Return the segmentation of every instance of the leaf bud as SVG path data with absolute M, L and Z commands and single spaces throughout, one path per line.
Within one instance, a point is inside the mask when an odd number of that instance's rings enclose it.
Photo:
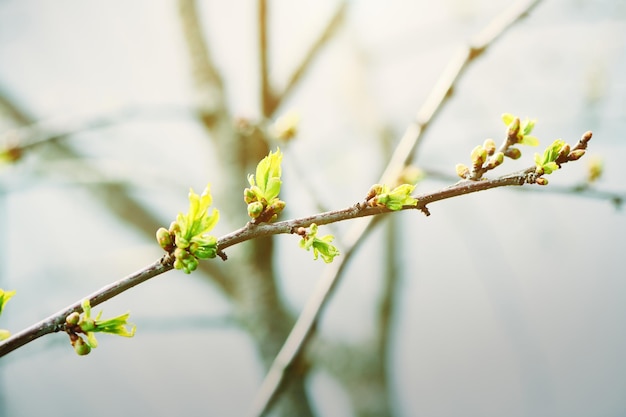
M 365 202 L 370 200 L 374 197 L 379 194 L 383 191 L 383 186 L 380 184 L 374 184 L 370 189 L 367 194 L 365 198 Z
M 169 252 L 173 247 L 173 243 L 171 234 L 168 230 L 162 227 L 157 230 L 156 234 L 156 238 L 160 246 L 164 249 Z
M 494 154 L 496 150 L 496 145 L 494 140 L 490 138 L 489 138 L 485 140 L 483 144 L 483 147 L 486 151 L 488 156 L 489 155 L 490 156 Z
M 463 179 L 467 179 L 470 175 L 470 171 L 468 167 L 465 165 L 461 163 L 457 164 L 456 165 L 456 172 L 459 177 Z
M 72 343 L 76 353 L 81 356 L 83 356 L 89 354 L 91 350 L 91 347 L 87 344 L 84 341 L 81 337 L 79 337 Z
M 520 128 L 520 119 L 517 117 L 515 117 L 508 127 L 508 132 L 507 134 L 509 139 L 515 139 L 515 143 L 520 139 L 518 136 Z
M 569 144 L 565 143 L 561 148 L 558 154 L 557 160 L 562 160 L 568 156 L 570 152 L 570 148 L 571 149 Z
M 585 150 L 581 149 L 577 149 L 573 151 L 571 151 L 568 155 L 568 160 L 570 161 L 574 161 L 579 159 L 585 154 Z
M 267 210 L 272 212 L 276 214 L 280 213 L 285 208 L 286 204 L 283 200 L 275 199 L 267 208 Z
M 80 315 L 78 312 L 74 312 L 72 313 L 66 317 L 66 323 L 71 326 L 73 326 L 77 325 L 80 319 Z
M 264 208 L 262 203 L 258 201 L 254 201 L 254 202 L 248 204 L 247 208 L 248 214 L 252 219 L 256 218 L 263 212 Z
M 246 204 L 249 204 L 257 200 L 256 194 L 249 188 L 245 188 L 244 191 L 244 200 Z
M 515 148 L 507 148 L 504 153 L 505 156 L 515 160 L 519 159 L 521 156 L 521 152 L 519 149 Z
M 471 159 L 474 166 L 479 167 L 483 167 L 481 166 L 485 163 L 487 156 L 487 152 L 483 146 L 479 145 L 472 150 L 471 155 Z
M 536 184 L 543 186 L 547 185 L 548 183 L 548 179 L 544 178 L 545 177 L 540 177 L 536 179 Z

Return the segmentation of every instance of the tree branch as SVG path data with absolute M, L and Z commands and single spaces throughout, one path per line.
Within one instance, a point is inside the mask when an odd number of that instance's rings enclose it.
M 343 0 L 317 39 L 310 47 L 304 58 L 296 68 L 289 78 L 283 90 L 278 94 L 274 95 L 271 105 L 264 112 L 267 117 L 271 117 L 276 110 L 295 88 L 311 65 L 313 61 L 328 42 L 337 31 L 343 21 L 347 10 L 348 2 Z
M 227 108 L 225 101 L 223 81 L 211 57 L 208 45 L 205 40 L 200 19 L 198 15 L 196 0 L 179 0 L 178 5 L 184 35 L 189 53 L 193 78 L 195 85 L 195 92 L 197 96 L 197 108 L 205 125 L 211 126 L 216 119 L 222 118 Z
M 245 226 L 218 239 L 218 250 L 223 253 L 224 249 L 246 241 L 279 234 L 292 234 L 300 227 L 308 227 L 314 223 L 320 225 L 395 212 L 383 206 L 370 207 L 364 203 L 358 203 L 353 206 L 338 210 L 321 213 L 310 216 L 274 223 L 267 223 L 256 225 L 250 222 Z M 495 179 L 479 181 L 466 180 L 432 193 L 416 195 L 418 201 L 416 206 L 405 206 L 401 210 L 419 210 L 429 215 L 427 205 L 442 200 L 493 188 L 508 186 L 520 186 L 534 181 L 534 166 L 525 170 Z M 49 317 L 15 334 L 8 339 L 0 343 L 0 357 L 46 334 L 62 331 L 65 318 L 73 312 L 81 310 L 82 299 Z M 94 307 L 149 279 L 172 269 L 174 260 L 168 253 L 160 260 L 120 280 L 106 286 L 86 297 Z M 285 344 L 289 349 L 283 348 L 276 359 L 280 361 L 285 361 L 285 355 L 290 354 L 285 363 L 293 362 L 290 340 L 300 334 L 302 326 L 311 326 L 310 320 L 315 320 L 320 307 L 317 305 L 324 302 L 326 298 L 325 294 L 312 305 L 310 301 Z M 336 262 L 339 271 L 346 262 Z M 308 318 L 306 323 L 302 322 L 303 317 Z M 356 241 L 348 244 L 355 245 Z M 309 310 L 309 314 L 303 314 Z
M 161 274 L 172 269 L 173 259 L 166 255 L 161 259 L 146 267 L 117 281 L 110 284 L 76 302 L 43 320 L 11 336 L 11 337 L 0 343 L 0 358 L 20 347 L 35 340 L 44 335 L 60 331 L 63 331 L 66 317 L 74 312 L 83 312 L 81 304 L 84 299 L 88 299 L 92 307 L 100 304 L 151 278 Z
M 268 59 L 269 55 L 267 25 L 268 20 L 267 5 L 267 0 L 258 0 L 257 9 L 258 7 L 258 24 L 259 56 L 259 71 L 261 87 L 261 102 L 262 114 L 268 118 L 275 106 L 275 96 L 269 80 Z

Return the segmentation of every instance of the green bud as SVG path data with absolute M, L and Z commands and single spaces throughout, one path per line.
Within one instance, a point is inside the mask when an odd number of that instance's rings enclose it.
M 173 243 L 172 237 L 169 231 L 162 227 L 157 230 L 156 234 L 156 238 L 160 246 L 165 250 L 169 252 L 173 247 L 174 241 Z
M 508 157 L 514 160 L 516 160 L 520 158 L 521 156 L 521 152 L 519 149 L 515 148 L 509 148 L 504 152 L 504 156 Z
M 66 317 L 66 323 L 71 326 L 74 326 L 78 324 L 80 319 L 80 315 L 78 312 L 74 312 L 72 313 Z
M 543 186 L 547 185 L 548 184 L 548 180 L 547 179 L 543 177 L 540 177 L 536 179 L 536 184 Z
M 255 193 L 249 188 L 245 188 L 244 191 L 244 200 L 246 204 L 249 204 L 257 200 L 257 197 Z
M 170 225 L 169 229 L 170 233 L 174 234 L 181 231 L 180 226 L 177 221 L 174 221 L 170 223 Z
M 82 331 L 86 333 L 92 331 L 96 328 L 96 324 L 94 319 L 90 318 L 84 317 L 78 324 Z
M 281 200 L 276 199 L 271 202 L 271 203 L 267 208 L 267 210 L 272 212 L 276 214 L 279 214 L 285 208 L 286 204 L 285 202 Z
M 489 138 L 484 141 L 483 146 L 489 156 L 493 155 L 495 153 L 496 149 L 496 145 L 494 140 L 490 138 Z
M 508 132 L 507 134 L 509 138 L 515 139 L 515 142 L 519 141 L 520 138 L 518 136 L 520 128 L 520 119 L 516 117 L 515 117 L 512 122 L 508 125 Z
M 469 168 L 465 165 L 461 163 L 457 164 L 456 165 L 456 172 L 459 177 L 463 179 L 465 179 L 469 178 L 470 174 L 470 172 Z
M 73 346 L 74 348 L 76 353 L 81 356 L 88 355 L 91 351 L 91 346 L 90 346 L 86 343 L 84 341 L 81 337 L 79 337 L 74 341 Z
M 175 269 L 180 270 L 184 268 L 184 265 L 182 260 L 178 258 L 176 258 L 173 265 Z
M 493 169 L 503 163 L 504 155 L 502 152 L 498 152 L 498 153 L 491 157 L 488 163 L 487 168 L 489 169 Z
M 248 214 L 250 217 L 254 219 L 258 217 L 263 212 L 264 208 L 263 204 L 262 203 L 258 201 L 254 201 L 254 202 L 248 204 L 247 208 Z
M 370 189 L 367 194 L 365 200 L 365 201 L 369 201 L 370 200 L 377 195 L 382 193 L 383 191 L 384 186 L 380 184 L 374 184 Z
M 180 261 L 184 262 L 188 259 L 193 257 L 192 256 L 187 250 L 180 248 L 176 248 L 174 252 L 174 255 L 177 260 L 182 260 Z
M 479 167 L 483 167 L 481 166 L 485 163 L 487 156 L 487 151 L 480 145 L 478 145 L 472 150 L 471 155 L 471 159 L 474 166 Z

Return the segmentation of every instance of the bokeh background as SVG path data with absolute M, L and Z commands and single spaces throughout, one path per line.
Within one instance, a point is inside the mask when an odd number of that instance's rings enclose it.
M 595 132 L 588 156 L 550 176 L 545 192 L 497 189 L 434 204 L 429 218 L 412 212 L 395 215 L 400 278 L 388 362 L 393 411 L 398 416 L 614 416 L 626 414 L 626 275 L 621 263 L 626 245 L 626 216 L 609 198 L 555 192 L 585 182 L 589 156 L 603 157 L 606 172 L 594 188 L 619 194 L 626 190 L 626 3 L 620 0 L 544 0 L 472 64 L 426 135 L 415 162 L 426 172 L 453 175 L 455 163 L 469 161 L 469 151 L 487 137 L 501 139 L 505 129 L 499 118 L 503 111 L 538 119 L 535 132 L 545 146 L 558 137 L 574 144 L 586 129 Z M 0 288 L 18 290 L 0 320 L 0 327 L 18 331 L 103 286 L 156 260 L 162 253 L 156 242 L 140 233 L 109 210 L 91 191 L 100 184 L 120 184 L 147 207 L 167 225 L 178 211 L 186 210 L 189 186 L 200 192 L 208 181 L 218 188 L 224 181 L 211 146 L 194 113 L 194 86 L 176 4 L 173 0 L 123 2 L 0 0 L 0 92 L 41 125 L 41 131 L 71 133 L 60 140 L 79 156 L 57 156 L 44 146 L 25 153 L 18 163 L 0 166 Z M 248 408 L 265 373 L 248 333 L 237 325 L 232 304 L 208 279 L 175 271 L 156 278 L 100 306 L 107 316 L 129 311 L 139 330 L 133 339 L 100 336 L 100 347 L 87 357 L 77 357 L 62 333 L 41 338 L 0 360 L 0 416 L 210 415 L 239 417 Z M 316 203 L 340 209 L 361 200 L 385 164 L 386 147 L 395 144 L 456 50 L 512 2 L 487 0 L 405 1 L 349 1 L 345 20 L 278 112 L 297 111 L 301 118 L 298 137 L 284 146 L 285 219 L 317 212 Z M 206 36 L 224 83 L 232 115 L 253 120 L 261 117 L 255 1 L 198 2 Z M 324 313 L 318 331 L 328 339 L 357 344 L 371 336 L 384 269 L 385 232 L 378 228 L 357 252 Z M 334 1 L 297 2 L 269 1 L 270 80 L 280 88 L 337 7 Z M 298 248 L 296 237 L 276 238 L 279 289 L 294 315 L 298 314 L 326 266 Z M 313 368 L 305 386 L 319 416 L 350 416 L 353 409 L 341 384 L 327 370 Z M 6 113 L 0 116 L 0 130 L 8 141 L 17 121 Z M 450 182 L 432 175 L 417 186 L 426 193 Z M 532 148 L 518 162 L 506 161 L 502 174 L 532 163 Z M 338 247 L 347 225 L 337 225 Z M 216 234 L 231 231 L 222 223 Z

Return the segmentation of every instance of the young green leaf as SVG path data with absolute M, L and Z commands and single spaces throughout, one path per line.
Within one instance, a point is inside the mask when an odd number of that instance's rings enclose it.
M 6 291 L 0 288 L 0 315 L 1 315 L 5 305 L 15 294 L 16 292 L 15 290 L 11 291 Z
M 179 212 L 175 220 L 170 226 L 169 230 L 160 227 L 156 234 L 157 240 L 162 248 L 174 256 L 175 260 L 173 265 L 175 269 L 181 269 L 188 274 L 195 270 L 198 265 L 198 259 L 214 258 L 217 254 L 217 239 L 208 233 L 215 227 L 219 219 L 219 212 L 214 208 L 210 213 L 209 209 L 212 202 L 209 184 L 200 196 L 190 188 L 189 197 L 189 211 L 185 214 Z
M 410 196 L 416 186 L 409 184 L 402 184 L 390 191 L 387 185 L 377 184 L 371 188 L 370 192 L 375 194 L 368 198 L 368 203 L 372 206 L 384 206 L 391 210 L 396 211 L 401 209 L 406 206 L 416 206 L 418 201 L 418 200 Z
M 248 175 L 248 181 L 251 187 L 244 190 L 244 200 L 247 205 L 248 215 L 256 222 L 268 222 L 274 220 L 281 211 L 285 207 L 285 203 L 278 199 L 282 183 L 281 176 L 282 172 L 281 168 L 282 154 L 279 148 L 275 152 L 271 152 L 257 164 L 255 175 Z
M 313 250 L 314 260 L 317 260 L 320 255 L 324 262 L 328 263 L 332 262 L 334 258 L 340 254 L 339 250 L 333 245 L 330 243 L 334 240 L 334 236 L 330 235 L 327 235 L 317 238 L 318 226 L 314 223 L 310 225 L 309 230 L 302 238 L 299 243 L 300 247 L 308 251 L 312 248 Z

